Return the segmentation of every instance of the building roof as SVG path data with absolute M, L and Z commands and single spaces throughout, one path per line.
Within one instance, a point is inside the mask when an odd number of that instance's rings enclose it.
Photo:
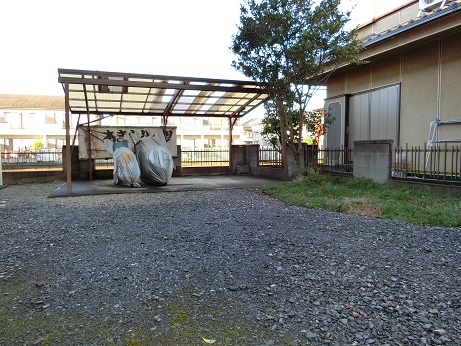
M 59 76 L 58 81 L 62 84 L 64 91 L 69 96 L 69 108 L 72 113 L 81 114 L 120 115 L 171 116 L 188 116 L 237 118 L 242 117 L 265 101 L 269 96 L 256 83 L 249 81 L 226 80 L 126 73 L 95 71 L 60 69 L 58 71 Z
M 0 109 L 11 110 L 50 110 L 63 111 L 65 110 L 64 97 L 62 96 L 38 95 L 5 94 L 0 94 Z
M 452 34 L 461 32 L 461 0 L 452 0 L 444 6 L 435 8 L 431 11 L 422 13 L 421 15 L 397 25 L 377 33 L 370 34 L 361 38 L 364 47 L 361 51 L 359 57 L 362 61 L 369 62 L 427 42 Z M 341 72 L 356 64 L 350 63 L 339 67 L 335 72 Z M 396 10 L 395 12 L 407 7 L 417 5 L 416 2 Z M 331 73 L 330 66 L 324 71 L 324 75 Z M 377 21 L 385 19 L 386 15 L 377 19 Z M 368 26 L 368 24 L 358 29 L 360 30 Z
M 251 127 L 256 125 L 260 125 L 262 121 L 263 120 L 259 117 L 255 117 L 257 118 L 253 118 L 249 119 L 242 124 L 243 127 Z
M 445 16 L 461 10 L 461 0 L 453 0 L 446 5 L 439 7 L 437 7 L 430 11 L 426 12 L 421 11 L 420 15 L 409 20 L 378 33 L 374 33 L 366 36 L 361 39 L 361 40 L 365 47 L 369 47 L 370 46 L 378 43 L 384 40 L 389 39 L 404 32 L 409 30 L 439 19 Z

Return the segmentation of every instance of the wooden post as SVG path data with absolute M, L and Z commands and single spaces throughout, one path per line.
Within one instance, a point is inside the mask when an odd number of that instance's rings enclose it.
M 69 93 L 69 85 L 67 81 L 65 84 L 65 117 L 66 139 L 66 174 L 67 192 L 72 194 L 72 173 L 71 168 L 72 170 L 71 162 L 72 158 L 71 158 L 70 135 L 70 116 Z
M 93 180 L 92 174 L 93 170 L 93 168 L 92 161 L 93 163 L 92 156 L 91 136 L 90 117 L 90 116 L 88 112 L 87 113 L 87 121 L 88 141 L 88 167 L 89 173 L 88 171 L 90 181 Z
M 3 184 L 2 168 L 2 154 L 0 151 L 0 186 L 4 185 Z
M 233 126 L 232 119 L 231 117 L 227 118 L 229 119 L 229 173 L 232 174 L 232 163 L 233 165 L 232 158 L 232 140 L 233 142 L 232 136 L 232 132 Z
M 288 179 L 289 177 L 288 162 L 288 154 L 286 129 L 286 125 L 285 120 L 286 120 L 286 116 L 284 113 L 284 116 L 279 115 L 279 118 L 281 134 L 282 158 L 282 167 L 283 171 L 284 179 Z M 277 98 L 277 102 L 279 109 L 279 110 L 283 110 L 283 102 L 280 97 Z

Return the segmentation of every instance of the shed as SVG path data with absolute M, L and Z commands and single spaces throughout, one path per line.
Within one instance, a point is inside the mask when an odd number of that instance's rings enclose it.
M 232 141 L 232 128 L 236 121 L 257 107 L 268 99 L 268 94 L 254 82 L 248 81 L 171 76 L 113 72 L 65 69 L 59 68 L 58 73 L 58 81 L 62 84 L 65 96 L 66 157 L 71 158 L 70 114 L 91 114 L 103 117 L 110 115 L 143 116 L 160 116 L 165 127 L 168 123 L 168 118 L 172 116 L 183 117 L 220 117 L 229 119 L 229 131 L 230 145 Z M 67 192 L 72 193 L 71 160 L 66 159 L 66 167 Z

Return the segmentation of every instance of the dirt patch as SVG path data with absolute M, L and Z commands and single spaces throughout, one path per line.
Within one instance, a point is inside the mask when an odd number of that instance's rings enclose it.
M 363 198 L 355 198 L 345 197 L 341 200 L 349 207 L 344 211 L 351 214 L 363 215 L 375 218 L 379 218 L 381 216 L 382 208 L 372 204 L 371 201 Z

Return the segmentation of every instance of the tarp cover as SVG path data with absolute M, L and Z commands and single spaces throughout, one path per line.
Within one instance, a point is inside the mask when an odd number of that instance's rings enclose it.
M 114 184 L 125 185 L 133 187 L 141 187 L 141 173 L 139 165 L 135 155 L 125 140 L 114 142 L 110 139 L 105 138 L 104 141 L 107 152 L 113 157 L 114 167 L 113 174 Z
M 173 160 L 171 152 L 166 147 L 166 141 L 163 135 L 158 136 L 155 135 L 150 137 L 146 137 L 139 139 L 135 136 L 132 138 L 135 144 L 136 153 L 141 171 L 141 180 L 146 183 L 150 184 L 163 186 L 167 184 L 173 173 Z

